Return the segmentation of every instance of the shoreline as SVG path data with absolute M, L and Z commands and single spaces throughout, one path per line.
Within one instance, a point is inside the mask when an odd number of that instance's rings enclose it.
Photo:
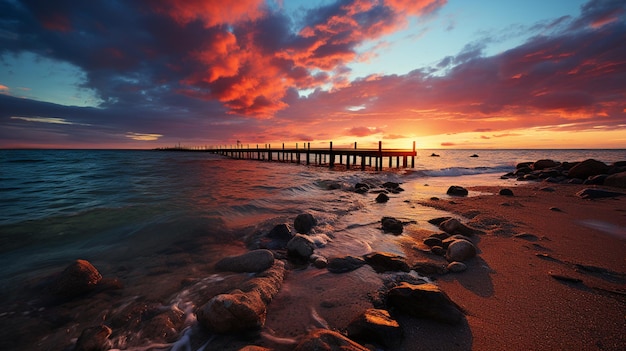
M 591 200 L 579 198 L 577 192 L 588 187 L 608 189 L 625 193 L 623 189 L 598 186 L 493 180 L 490 186 L 476 185 L 481 175 L 464 184 L 464 177 L 438 178 L 437 184 L 429 187 L 429 192 L 442 191 L 438 201 L 413 194 L 410 201 L 401 195 L 392 196 L 388 210 L 403 208 L 409 211 L 417 204 L 444 211 L 482 233 L 470 237 L 478 249 L 478 256 L 466 260 L 467 270 L 457 273 L 428 275 L 466 314 L 461 324 L 452 326 L 428 319 L 392 313 L 404 332 L 404 339 L 387 350 L 414 350 L 416 345 L 429 350 L 495 350 L 503 348 L 544 350 L 567 349 L 617 350 L 626 342 L 624 333 L 626 310 L 626 196 Z M 369 264 L 342 274 L 330 273 L 326 268 L 290 264 L 285 271 L 284 281 L 267 306 L 267 318 L 260 332 L 219 337 L 206 335 L 194 325 L 195 336 L 189 336 L 177 323 L 180 334 L 169 331 L 164 342 L 152 345 L 155 350 L 168 349 L 184 339 L 196 350 L 210 337 L 213 349 L 236 350 L 252 344 L 279 351 L 290 350 L 314 327 L 331 329 L 344 333 L 352 320 L 366 309 L 374 306 L 378 289 L 400 273 L 378 273 Z M 72 310 L 86 306 L 93 315 L 88 325 L 73 325 L 71 332 L 76 338 L 83 328 L 114 320 L 122 327 L 123 323 L 114 317 L 116 312 L 126 312 L 119 298 L 130 293 L 148 295 L 146 303 L 157 304 L 157 310 L 183 294 L 198 292 L 204 304 L 210 297 L 241 286 L 251 275 L 229 274 L 218 279 L 214 277 L 216 261 L 224 256 L 241 255 L 252 248 L 243 242 L 233 243 L 227 250 L 217 251 L 206 242 L 198 246 L 172 247 L 162 262 L 148 263 L 142 274 L 158 276 L 168 271 L 180 271 L 193 264 L 195 270 L 182 280 L 173 274 L 163 291 L 148 291 L 149 284 L 96 292 L 87 297 L 43 309 L 28 307 L 32 318 L 42 318 L 48 323 L 67 323 Z M 380 230 L 368 224 L 370 231 L 378 232 L 377 241 L 396 244 L 403 249 L 403 258 L 409 266 L 425 261 L 446 264 L 446 259 L 430 253 L 422 240 L 437 232 L 420 226 L 429 218 L 416 218 L 418 225 L 407 221 L 403 235 L 380 234 Z M 142 273 L 132 271 L 133 267 L 108 266 L 102 267 L 104 276 L 132 277 Z M 448 197 L 442 184 L 451 180 L 469 190 L 470 197 Z M 159 325 L 150 321 L 134 326 L 137 332 L 158 332 Z M 63 342 L 63 337 L 51 335 L 50 339 L 70 351 L 74 347 Z M 403 193 L 420 192 L 419 180 L 411 180 L 415 186 Z M 113 304 L 113 309 L 98 312 L 99 303 Z M 497 195 L 505 187 L 512 189 L 514 196 Z M 8 324 L 12 317 L 3 313 L 0 317 Z M 327 246 L 340 245 L 340 240 L 331 240 Z M 186 319 L 193 314 L 186 304 Z M 277 259 L 287 261 L 279 252 Z M 373 201 L 374 196 L 370 193 L 366 198 Z M 35 319 L 27 324 L 34 328 Z M 166 320 L 175 324 L 176 318 Z M 195 301 L 197 309 L 202 302 Z

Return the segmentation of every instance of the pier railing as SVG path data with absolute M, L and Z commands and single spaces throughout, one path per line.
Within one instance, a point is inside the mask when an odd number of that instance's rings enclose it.
M 368 167 L 380 172 L 386 159 L 389 168 L 408 168 L 410 159 L 410 167 L 415 168 L 416 147 L 414 141 L 412 150 L 402 149 L 384 149 L 380 140 L 377 149 L 358 149 L 356 141 L 353 148 L 333 148 L 332 140 L 327 148 L 311 148 L 309 143 L 300 148 L 297 142 L 294 148 L 285 146 L 284 142 L 280 148 L 272 148 L 271 144 L 259 145 L 252 147 L 240 143 L 236 145 L 199 148 L 185 148 L 178 146 L 174 148 L 163 148 L 158 150 L 179 151 L 202 151 L 217 154 L 235 159 L 248 159 L 252 160 L 286 162 L 310 165 L 326 165 L 331 169 L 339 165 L 343 166 L 347 169 L 357 166 L 363 171 Z

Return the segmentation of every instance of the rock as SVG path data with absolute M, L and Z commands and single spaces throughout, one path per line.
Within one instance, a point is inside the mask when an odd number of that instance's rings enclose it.
M 474 234 L 475 230 L 469 227 L 462 223 L 458 219 L 452 218 L 442 222 L 438 227 L 445 232 L 451 234 L 459 234 L 467 236 L 470 236 Z
M 477 154 L 473 154 L 470 156 L 468 157 L 474 157 L 472 158 L 479 157 L 479 155 Z
M 268 304 L 279 291 L 283 282 L 285 271 L 285 265 L 283 261 L 277 260 L 271 268 L 257 274 L 241 286 L 241 290 L 246 293 L 254 292 L 259 294 L 264 303 Z
M 336 273 L 344 273 L 352 271 L 357 269 L 361 267 L 365 264 L 365 260 L 361 257 L 349 256 L 342 257 L 334 257 L 329 259 L 327 268 L 329 272 Z
M 101 351 L 108 350 L 110 345 L 109 344 L 108 339 L 112 332 L 110 328 L 104 325 L 100 325 L 100 326 L 84 329 L 78 339 L 77 339 L 74 351 Z
M 383 217 L 381 220 L 382 228 L 384 232 L 390 232 L 394 234 L 401 234 L 403 231 L 403 226 L 402 222 L 392 217 Z
M 366 263 L 372 267 L 377 273 L 380 273 L 388 271 L 400 271 L 409 272 L 409 267 L 405 260 L 402 256 L 395 255 L 390 253 L 382 252 L 374 252 L 368 254 L 363 257 Z
M 272 349 L 269 349 L 264 347 L 253 345 L 248 345 L 241 348 L 237 351 L 272 351 Z
M 471 239 L 468 237 L 463 235 L 457 234 L 455 235 L 453 235 L 443 240 L 442 243 L 444 248 L 447 249 L 451 243 L 457 240 L 465 240 L 471 242 Z
M 604 181 L 604 185 L 613 187 L 626 188 L 626 172 L 621 172 L 613 174 L 612 174 L 606 177 Z
M 294 221 L 294 227 L 297 233 L 308 234 L 311 230 L 317 223 L 316 219 L 310 213 L 304 213 L 297 216 Z
M 426 276 L 439 275 L 446 274 L 448 271 L 446 265 L 441 264 L 439 263 L 431 262 L 425 261 L 427 262 L 418 262 L 411 268 L 418 273 Z
M 296 234 L 287 244 L 288 255 L 307 259 L 312 255 L 314 251 L 316 246 L 312 239 L 307 236 L 300 234 Z
M 382 184 L 382 187 L 391 190 L 398 189 L 400 186 L 400 184 L 396 182 L 391 182 L 389 181 Z
M 293 236 L 293 235 L 290 228 L 287 224 L 277 224 L 267 235 L 268 238 L 273 239 L 284 241 L 289 241 Z
M 388 201 L 390 197 L 383 193 L 379 193 L 375 200 L 378 203 L 384 203 Z
M 264 325 L 266 316 L 266 306 L 259 294 L 255 292 L 247 293 L 236 290 L 230 293 L 218 295 L 214 297 L 196 311 L 198 323 L 208 330 L 219 334 L 252 330 L 257 330 Z
M 347 328 L 347 335 L 352 339 L 362 342 L 370 343 L 371 342 L 381 344 L 389 347 L 400 343 L 403 335 L 402 330 L 398 322 L 391 317 L 388 311 L 379 309 L 368 309 L 351 321 Z
M 445 323 L 454 324 L 458 324 L 464 319 L 464 315 L 460 307 L 453 302 L 446 294 L 435 285 L 430 283 L 418 285 L 415 285 L 403 282 L 398 286 L 391 289 L 387 296 L 387 301 L 390 306 L 394 308 L 397 312 L 417 317 L 430 318 Z
M 536 161 L 532 165 L 532 169 L 535 170 L 543 170 L 543 169 L 556 167 L 560 164 L 559 163 L 549 159 L 544 159 Z
M 240 272 L 261 272 L 271 267 L 274 263 L 274 256 L 271 251 L 264 249 L 257 250 L 254 250 L 238 256 L 234 256 L 226 257 L 217 262 L 215 266 L 216 269 L 221 271 Z
M 435 225 L 439 225 L 443 222 L 447 220 L 453 218 L 448 216 L 446 217 L 439 217 L 428 220 L 428 223 Z
M 60 274 L 52 283 L 49 288 L 49 292 L 53 295 L 62 298 L 73 298 L 84 294 L 94 290 L 98 284 L 102 279 L 101 275 L 95 267 L 88 261 L 79 259 L 67 267 Z
M 626 195 L 626 194 L 622 193 L 609 191 L 600 189 L 586 188 L 576 193 L 576 195 L 584 199 L 591 199 L 604 198 L 621 196 Z
M 556 207 L 550 207 L 549 209 L 550 211 L 559 212 L 563 212 L 560 208 Z
M 452 261 L 454 262 L 450 262 L 447 267 L 448 271 L 453 272 L 462 272 L 466 270 L 468 268 L 467 267 L 464 263 L 456 261 Z
M 425 245 L 430 247 L 437 246 L 443 246 L 442 241 L 440 238 L 431 236 L 424 239 L 423 242 Z
M 359 344 L 349 339 L 337 332 L 326 329 L 316 329 L 309 332 L 304 338 L 296 347 L 293 351 L 370 351 L 370 350 Z
M 500 188 L 499 195 L 506 196 L 514 196 L 513 191 L 507 188 L 503 188 L 505 189 L 501 189 Z
M 609 168 L 605 163 L 593 159 L 589 159 L 579 163 L 574 166 L 569 170 L 568 175 L 570 178 L 574 178 L 585 179 L 591 176 L 602 174 L 606 173 Z
M 451 262 L 454 261 L 464 261 L 468 259 L 472 258 L 476 256 L 476 247 L 470 242 L 466 240 L 456 240 L 448 246 L 446 255 L 446 259 Z
M 556 190 L 552 187 L 543 187 L 539 189 L 542 191 L 549 192 L 555 192 Z
M 445 256 L 445 255 L 447 251 L 444 247 L 440 246 L 435 246 L 431 247 L 431 252 L 436 255 L 441 256 Z
M 536 236 L 536 235 L 528 233 L 520 233 L 513 236 L 516 238 L 531 241 L 536 241 L 540 239 Z
M 572 283 L 578 283 L 582 282 L 582 280 L 578 278 L 553 272 L 552 273 L 551 271 L 547 273 L 553 278 L 557 280 Z
M 143 338 L 148 339 L 154 342 L 159 341 L 171 343 L 176 341 L 180 335 L 179 334 L 179 330 L 181 327 L 183 320 L 184 312 L 177 308 L 175 310 L 171 309 L 152 318 L 141 328 L 141 334 Z
M 460 186 L 450 186 L 447 191 L 447 194 L 453 196 L 467 196 L 468 194 L 468 190 Z
M 326 268 L 328 265 L 328 261 L 325 257 L 317 255 L 312 255 L 310 258 L 310 259 L 315 267 L 321 269 Z
M 598 175 L 592 176 L 585 180 L 583 182 L 584 185 L 603 185 L 605 181 L 605 179 L 609 176 L 605 174 L 602 174 Z
M 369 185 L 368 185 L 364 183 L 358 183 L 354 185 L 355 191 L 355 192 L 363 194 L 368 192 L 370 188 Z

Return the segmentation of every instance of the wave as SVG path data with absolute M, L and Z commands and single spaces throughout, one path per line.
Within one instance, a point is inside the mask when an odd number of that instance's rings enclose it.
M 469 175 L 485 174 L 496 173 L 505 173 L 513 171 L 515 168 L 509 165 L 498 165 L 500 166 L 488 167 L 451 167 L 434 170 L 423 170 L 413 173 L 418 176 L 435 177 L 453 177 Z

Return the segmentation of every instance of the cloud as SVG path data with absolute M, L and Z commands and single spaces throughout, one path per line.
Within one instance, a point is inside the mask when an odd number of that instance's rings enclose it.
M 376 127 L 351 127 L 346 133 L 346 135 L 351 136 L 361 137 L 373 135 L 378 134 L 383 132 L 382 130 Z
M 138 141 L 154 141 L 164 136 L 161 134 L 139 133 L 131 132 L 127 132 L 125 137 Z
M 16 120 L 20 120 L 28 122 L 48 123 L 55 124 L 62 124 L 69 125 L 78 124 L 80 123 L 75 123 L 68 121 L 67 120 L 63 118 L 43 117 L 29 117 L 11 116 L 10 119 Z
M 0 93 L 8 93 L 9 89 L 7 86 L 0 84 Z

